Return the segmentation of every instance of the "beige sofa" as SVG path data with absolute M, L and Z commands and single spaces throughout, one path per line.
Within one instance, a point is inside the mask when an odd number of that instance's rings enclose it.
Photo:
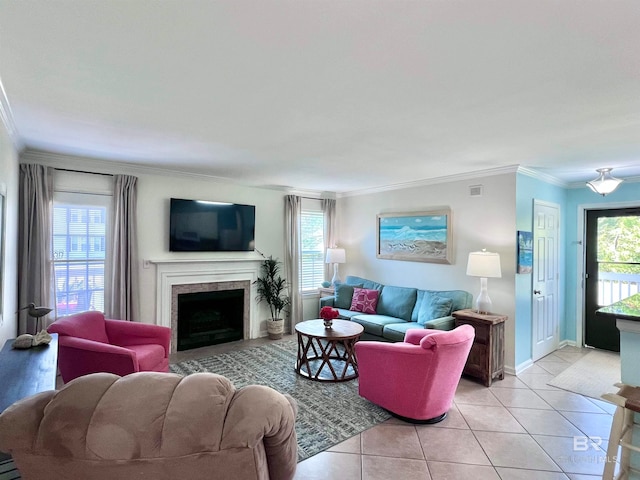
M 207 479 L 290 479 L 294 476 L 297 460 L 297 445 L 294 425 L 297 408 L 294 400 L 270 388 L 258 385 L 237 389 L 224 377 L 209 373 L 200 373 L 182 377 L 171 373 L 141 372 L 122 377 L 107 373 L 98 373 L 77 378 L 58 391 L 47 391 L 16 402 L 0 415 L 0 450 L 11 454 L 24 480 L 59 479 L 103 480 L 143 478 L 157 480 L 183 478 L 192 480 Z

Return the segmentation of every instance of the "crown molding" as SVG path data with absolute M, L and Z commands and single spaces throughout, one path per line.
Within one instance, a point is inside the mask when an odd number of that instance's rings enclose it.
M 518 173 L 543 181 L 547 183 L 566 188 L 570 185 L 568 183 L 553 176 L 527 167 L 518 166 Z
M 16 129 L 10 104 L 0 77 L 0 121 L 3 123 L 14 146 L 17 151 L 21 151 L 24 147 L 24 145 L 20 138 Z
M 472 180 L 485 177 L 503 174 L 517 173 L 520 167 L 517 164 L 504 167 L 500 167 L 452 175 L 437 177 L 402 183 L 351 191 L 338 193 L 337 198 L 365 195 L 398 190 L 419 187 L 464 180 Z

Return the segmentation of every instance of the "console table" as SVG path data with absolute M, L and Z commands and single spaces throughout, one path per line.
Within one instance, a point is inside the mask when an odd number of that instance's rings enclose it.
M 0 413 L 14 402 L 21 399 L 46 390 L 55 390 L 56 384 L 58 345 L 58 334 L 53 333 L 51 342 L 47 345 L 42 345 L 26 349 L 12 349 L 13 339 L 8 339 L 0 352 L 0 395 Z
M 489 387 L 494 378 L 504 379 L 504 323 L 508 316 L 497 314 L 482 314 L 470 309 L 454 311 L 455 327 L 465 324 L 473 326 L 475 330 L 475 338 L 467 361 L 463 370 L 463 374 L 480 379 L 485 386 Z

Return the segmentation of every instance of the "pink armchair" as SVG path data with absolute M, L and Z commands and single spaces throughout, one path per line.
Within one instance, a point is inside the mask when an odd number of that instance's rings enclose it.
M 443 420 L 449 410 L 476 332 L 471 325 L 462 325 L 450 331 L 423 329 L 408 329 L 403 342 L 392 343 L 369 341 L 359 341 L 355 346 L 359 371 L 359 395 L 387 410 L 395 416 L 409 422 L 418 423 L 436 423 Z
M 67 383 L 77 377 L 92 373 L 107 372 L 122 376 L 139 371 L 148 371 L 167 372 L 169 363 L 168 359 L 171 334 L 171 328 L 156 325 L 118 320 L 106 319 L 101 312 L 89 311 L 58 318 L 48 329 L 49 333 L 59 333 L 59 348 L 58 365 L 63 381 Z

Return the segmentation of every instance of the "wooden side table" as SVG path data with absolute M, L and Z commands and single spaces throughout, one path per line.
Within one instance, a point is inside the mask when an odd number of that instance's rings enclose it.
M 363 327 L 358 323 L 339 319 L 333 320 L 333 328 L 326 328 L 322 319 L 299 322 L 295 327 L 298 340 L 298 354 L 295 369 L 298 374 L 315 381 L 334 382 L 340 382 L 350 380 L 358 377 L 358 366 L 354 346 L 363 332 Z
M 463 374 L 480 379 L 485 386 L 489 387 L 495 378 L 502 380 L 504 376 L 504 323 L 508 317 L 500 314 L 482 314 L 470 309 L 454 311 L 455 327 L 465 324 L 473 326 L 475 330 L 475 337 Z

